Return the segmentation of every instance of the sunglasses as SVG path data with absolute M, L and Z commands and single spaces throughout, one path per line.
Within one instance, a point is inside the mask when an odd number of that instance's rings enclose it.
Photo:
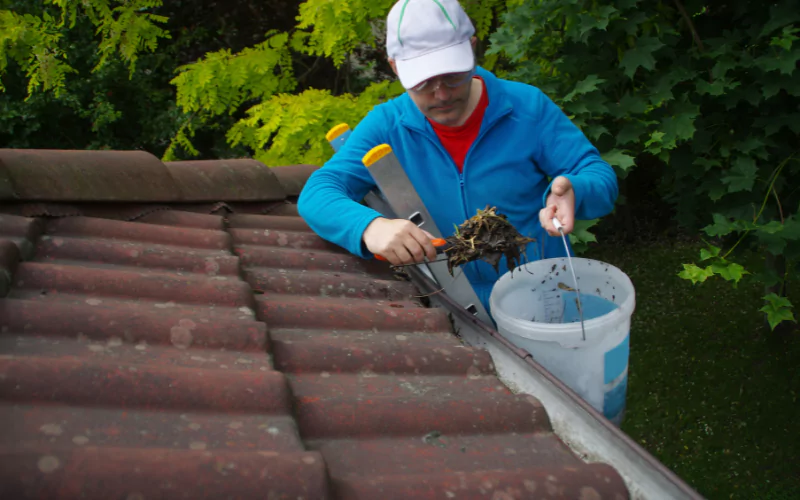
M 465 72 L 452 73 L 439 76 L 426 80 L 411 88 L 409 90 L 415 93 L 431 93 L 436 91 L 442 83 L 449 88 L 456 88 L 462 86 L 472 79 L 476 72 L 475 68 Z

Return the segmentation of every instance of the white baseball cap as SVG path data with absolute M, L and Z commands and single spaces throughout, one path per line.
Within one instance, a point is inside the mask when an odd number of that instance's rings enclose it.
M 404 88 L 409 89 L 430 78 L 444 74 L 470 71 L 474 66 L 474 56 L 471 44 L 471 38 L 475 32 L 473 24 L 457 0 L 399 0 L 392 8 L 387 19 L 387 52 L 389 57 L 395 60 L 398 76 Z

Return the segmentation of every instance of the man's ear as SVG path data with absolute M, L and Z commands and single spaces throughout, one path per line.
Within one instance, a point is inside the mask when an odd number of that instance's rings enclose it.
M 391 58 L 389 58 L 388 61 L 395 75 L 397 76 L 398 74 L 395 60 Z
M 471 40 L 471 45 L 474 53 L 477 43 L 477 38 L 474 36 L 472 36 L 470 42 Z

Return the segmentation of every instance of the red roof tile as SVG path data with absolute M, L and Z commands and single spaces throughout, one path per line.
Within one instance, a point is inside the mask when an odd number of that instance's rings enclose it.
M 620 475 L 608 465 L 583 463 L 554 433 L 546 410 L 535 397 L 514 394 L 497 379 L 489 353 L 465 345 L 454 335 L 446 310 L 424 307 L 413 284 L 397 279 L 387 264 L 359 259 L 317 238 L 297 216 L 295 205 L 274 199 L 270 204 L 247 205 L 254 192 L 227 187 L 226 209 L 215 216 L 175 203 L 126 221 L 107 206 L 101 219 L 96 207 L 78 206 L 80 216 L 42 220 L 3 215 L 0 221 L 0 266 L 14 281 L 0 306 L 0 497 L 149 498 L 155 496 L 266 498 L 557 498 L 629 498 Z M 178 184 L 206 193 L 216 182 L 245 182 L 247 169 L 264 174 L 250 163 L 223 162 L 202 164 L 196 173 L 172 163 L 169 170 L 183 172 Z M 283 192 L 295 197 L 310 170 L 273 169 Z M 237 173 L 214 171 L 226 165 L 245 166 Z M 5 210 L 17 214 L 19 206 L 7 205 Z

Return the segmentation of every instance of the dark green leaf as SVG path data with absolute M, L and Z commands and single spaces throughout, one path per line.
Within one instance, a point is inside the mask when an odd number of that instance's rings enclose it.
M 584 127 L 583 128 L 584 133 L 591 139 L 595 141 L 604 135 L 608 135 L 609 133 L 608 129 L 604 125 L 592 124 Z
M 786 25 L 800 21 L 800 12 L 797 8 L 796 2 L 790 1 L 785 1 L 775 4 L 770 7 L 770 18 L 759 34 L 759 38 L 770 34 L 776 30 Z
M 746 157 L 739 157 L 733 163 L 733 167 L 728 175 L 721 179 L 728 187 L 730 193 L 752 190 L 758 170 L 755 162 L 752 158 Z
M 635 159 L 631 156 L 618 149 L 615 149 L 608 152 L 601 157 L 611 165 L 620 167 L 624 172 L 635 165 Z
M 658 38 L 652 37 L 641 37 L 636 42 L 635 47 L 625 52 L 620 63 L 620 67 L 624 69 L 624 72 L 627 77 L 632 78 L 638 68 L 641 67 L 647 70 L 654 70 L 656 63 L 653 53 L 665 45 Z
M 757 229 L 759 232 L 763 232 L 769 234 L 773 234 L 781 232 L 784 230 L 784 226 L 781 222 L 777 221 L 771 221 L 764 225 L 758 226 Z
M 701 95 L 705 95 L 720 96 L 724 94 L 726 90 L 738 87 L 740 83 L 735 81 L 733 82 L 728 82 L 723 78 L 719 78 L 710 83 L 704 80 L 698 80 L 696 84 L 697 92 Z
M 623 145 L 637 142 L 641 136 L 646 130 L 643 124 L 636 122 L 631 122 L 625 124 L 617 135 L 617 145 Z
M 735 224 L 721 214 L 715 212 L 713 215 L 714 224 L 707 226 L 702 230 L 711 237 L 725 236 L 737 230 L 737 228 Z
M 576 96 L 586 94 L 597 89 L 598 85 L 605 82 L 606 80 L 599 78 L 597 75 L 593 74 L 588 76 L 583 80 L 576 84 L 575 88 L 568 94 L 564 97 L 564 101 L 572 101 Z
M 790 75 L 795 71 L 798 59 L 800 61 L 800 46 L 791 51 L 779 50 L 774 53 L 770 52 L 763 56 L 759 57 L 756 61 L 757 66 L 766 72 L 773 71 L 778 71 L 782 74 L 786 75 Z
M 784 321 L 796 321 L 791 310 L 793 306 L 787 298 L 781 297 L 774 293 L 772 293 L 763 297 L 766 303 L 759 311 L 766 313 L 768 321 L 772 330 L 774 330 L 777 325 Z
M 642 114 L 646 112 L 648 107 L 646 102 L 641 96 L 634 96 L 628 93 L 626 93 L 619 102 L 619 109 L 625 117 L 634 114 Z

